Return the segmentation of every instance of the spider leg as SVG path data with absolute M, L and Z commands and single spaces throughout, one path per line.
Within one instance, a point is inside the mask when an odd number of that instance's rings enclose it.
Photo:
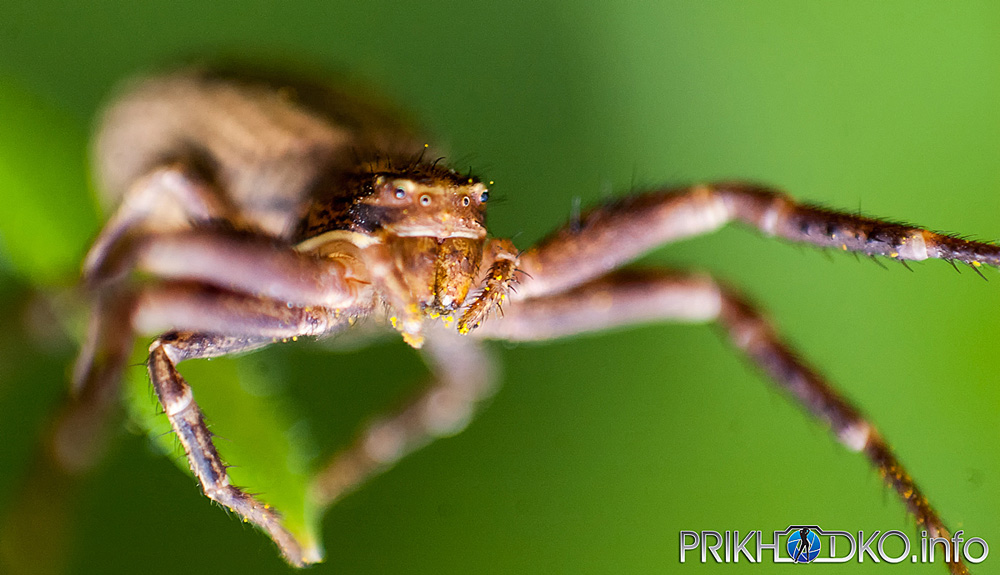
M 86 338 L 74 367 L 71 396 L 53 420 L 45 442 L 56 465 L 64 471 L 78 473 L 86 470 L 99 460 L 105 446 L 109 423 L 120 399 L 120 376 L 132 352 L 135 336 L 129 328 L 130 302 L 119 289 L 96 295 L 87 330 Z
M 83 275 L 86 280 L 94 277 L 117 243 L 130 233 L 140 228 L 159 230 L 186 228 L 195 223 L 204 223 L 221 218 L 232 219 L 236 215 L 217 191 L 180 164 L 172 164 L 150 170 L 147 175 L 139 179 L 126 191 L 117 209 L 92 245 L 83 263 Z
M 259 348 L 280 339 L 309 335 L 322 335 L 348 325 L 350 316 L 318 307 L 291 307 L 285 302 L 250 296 L 197 284 L 174 282 L 144 288 L 134 297 L 131 312 L 132 329 L 139 332 L 167 331 L 151 345 L 147 365 L 154 389 L 185 452 L 192 470 L 206 496 L 228 507 L 247 521 L 259 527 L 274 540 L 286 560 L 292 565 L 301 566 L 322 560 L 319 549 L 303 548 L 282 525 L 278 514 L 270 507 L 230 484 L 224 465 L 216 450 L 190 387 L 176 369 L 176 364 L 187 359 L 214 357 Z
M 480 283 L 482 287 L 479 292 L 465 308 L 456 325 L 457 331 L 463 335 L 480 326 L 491 313 L 498 311 L 518 281 L 519 271 L 517 265 L 519 253 L 510 240 L 502 239 L 491 239 L 486 248 L 480 268 L 486 272 Z
M 347 265 L 336 259 L 320 259 L 278 248 L 271 239 L 221 230 L 192 229 L 147 236 L 125 243 L 128 247 L 103 258 L 97 275 L 91 281 L 97 294 L 86 341 L 74 367 L 74 391 L 79 395 L 98 393 L 114 396 L 111 392 L 89 390 L 90 387 L 115 387 L 112 383 L 131 350 L 131 338 L 121 331 L 120 293 L 126 271 L 135 271 L 169 280 L 188 280 L 286 301 L 295 305 L 322 305 L 338 309 L 356 298 L 358 284 Z
M 191 228 L 143 235 L 119 237 L 114 245 L 94 248 L 104 250 L 91 262 L 89 282 L 95 296 L 87 337 L 74 367 L 73 383 L 74 401 L 67 406 L 55 425 L 57 458 L 67 469 L 81 470 L 97 459 L 103 443 L 103 421 L 108 419 L 118 396 L 119 376 L 131 353 L 134 340 L 132 331 L 122 328 L 131 322 L 127 308 L 129 274 L 136 273 L 166 280 L 195 282 L 227 291 L 241 292 L 283 301 L 291 305 L 344 309 L 356 302 L 365 282 L 357 277 L 358 269 L 349 258 L 321 258 L 298 253 L 270 238 L 253 233 L 211 228 Z M 141 333 L 158 333 L 170 328 L 168 318 L 163 318 L 165 329 L 140 326 Z M 178 174 L 167 171 L 158 177 L 169 179 Z M 145 307 L 145 316 L 156 308 Z
M 518 284 L 518 294 L 523 298 L 560 292 L 602 275 L 662 244 L 714 231 L 733 220 L 758 228 L 766 234 L 794 241 L 870 255 L 917 261 L 932 258 L 961 261 L 978 269 L 982 265 L 1000 266 L 1000 246 L 936 233 L 923 229 L 802 204 L 775 189 L 740 182 L 701 185 L 682 189 L 657 191 L 622 198 L 588 211 L 576 222 L 561 229 L 519 257 L 518 267 L 525 275 Z
M 211 207 L 216 202 L 214 196 L 176 170 L 164 169 L 152 173 L 147 179 L 160 185 L 144 185 L 133 189 L 134 201 L 126 200 L 88 255 L 84 270 L 85 280 L 97 292 L 114 293 L 132 271 L 168 280 L 190 280 L 286 301 L 295 305 L 318 305 L 340 308 L 357 299 L 359 286 L 365 282 L 358 278 L 358 265 L 349 258 L 320 258 L 296 252 L 272 238 L 256 233 L 214 228 L 191 228 L 192 223 L 208 223 L 207 216 L 220 210 Z M 74 390 L 79 392 L 88 385 L 115 387 L 110 381 L 120 368 L 120 362 L 104 366 L 94 363 L 106 354 L 117 360 L 120 349 L 130 350 L 130 341 L 115 347 L 113 339 L 104 337 L 106 324 L 116 325 L 117 315 L 109 313 L 116 296 L 99 298 L 93 308 L 90 331 L 74 368 Z M 148 197 L 157 193 L 193 201 L 191 220 L 178 230 L 155 232 L 147 230 L 135 237 L 125 237 L 125 225 L 140 226 L 139 220 L 153 201 Z
M 178 331 L 235 335 L 259 340 L 265 344 L 296 336 L 319 336 L 348 325 L 352 318 L 362 312 L 359 306 L 334 310 L 318 306 L 293 306 L 282 300 L 275 300 L 188 282 L 165 282 L 141 288 L 133 297 L 130 312 L 131 328 L 137 333 L 158 333 Z
M 360 269 L 350 257 L 324 258 L 300 253 L 272 238 L 258 234 L 211 228 L 199 228 L 146 235 L 126 244 L 105 260 L 100 278 L 91 281 L 97 287 L 121 281 L 127 273 L 135 272 L 166 280 L 188 280 L 289 302 L 296 305 L 320 305 L 333 308 L 340 308 L 356 300 L 360 285 L 366 282 L 359 277 Z
M 131 329 L 136 333 L 166 332 L 151 344 L 147 366 L 153 386 L 173 429 L 185 451 L 192 471 L 206 496 L 224 505 L 269 535 L 290 565 L 301 566 L 322 560 L 321 551 L 315 548 L 304 548 L 281 524 L 280 516 L 270 507 L 230 484 L 224 465 L 213 443 L 190 387 L 176 369 L 176 364 L 187 359 L 215 357 L 259 348 L 279 340 L 301 336 L 320 336 L 350 325 L 353 315 L 369 311 L 359 306 L 338 310 L 309 306 L 292 306 L 284 301 L 252 296 L 191 282 L 166 282 L 143 287 L 130 296 L 128 306 Z
M 219 336 L 187 332 L 183 333 L 171 332 L 160 337 L 150 347 L 148 369 L 154 388 L 171 426 L 184 450 L 193 473 L 198 480 L 204 494 L 262 530 L 273 540 L 288 563 L 300 567 L 323 560 L 319 548 L 304 548 L 283 525 L 279 514 L 271 507 L 231 484 L 224 464 L 214 445 L 212 437 L 190 387 L 176 369 L 176 364 L 186 359 L 215 356 L 244 351 L 270 343 L 270 338 L 233 336 Z
M 931 537 L 951 537 L 942 520 L 871 422 L 784 342 L 760 312 L 742 296 L 705 276 L 673 274 L 658 270 L 623 270 L 611 273 L 559 294 L 520 301 L 510 306 L 501 320 L 488 322 L 473 333 L 475 337 L 513 341 L 538 341 L 646 322 L 675 321 L 700 323 L 714 321 L 724 329 L 732 343 L 767 374 L 773 382 L 790 394 L 816 418 L 825 422 L 840 442 L 852 451 L 863 453 L 889 486 L 894 489 L 920 526 L 925 526 Z M 948 565 L 953 574 L 968 573 L 963 562 L 957 561 Z
M 388 469 L 402 458 L 440 437 L 456 434 L 468 424 L 478 403 L 492 394 L 495 389 L 496 371 L 490 357 L 477 341 L 456 335 L 453 331 L 438 330 L 430 333 L 421 351 L 434 375 L 434 380 L 427 388 L 396 411 L 379 416 L 364 426 L 350 445 L 333 457 L 315 477 L 311 489 L 316 500 L 324 505 L 330 505 L 371 477 Z
M 132 332 L 121 327 L 128 324 L 128 311 L 121 290 L 114 286 L 95 294 L 85 340 L 73 369 L 72 384 L 72 401 L 66 404 L 56 418 L 50 430 L 52 437 L 47 443 L 54 451 L 54 458 L 64 470 L 78 472 L 86 469 L 98 459 L 103 448 L 106 424 L 119 396 L 120 374 L 131 353 L 134 340 Z M 231 215 L 231 211 L 215 190 L 178 163 L 153 169 L 126 191 L 118 208 L 93 244 L 85 259 L 82 270 L 85 282 L 92 284 L 102 280 L 106 274 L 102 271 L 127 236 L 138 230 L 186 228 L 197 222 L 204 223 Z
M 189 281 L 168 281 L 132 289 L 120 286 L 100 294 L 97 300 L 104 314 L 95 314 L 82 357 L 84 367 L 77 366 L 79 381 L 72 398 L 55 421 L 48 442 L 54 458 L 62 469 L 74 472 L 84 471 L 97 460 L 103 447 L 106 422 L 117 404 L 121 372 L 130 357 L 136 333 L 160 333 L 175 330 L 244 335 L 244 339 L 252 336 L 260 341 L 258 347 L 289 337 L 307 335 L 321 335 L 347 324 L 352 316 L 365 312 L 359 307 L 345 306 L 334 312 L 324 307 L 294 306 L 283 300 L 274 300 Z

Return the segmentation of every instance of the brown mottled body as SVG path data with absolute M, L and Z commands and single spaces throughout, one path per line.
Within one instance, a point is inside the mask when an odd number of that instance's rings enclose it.
M 619 268 L 650 249 L 738 221 L 787 240 L 901 260 L 946 259 L 978 266 L 1000 266 L 1000 247 L 855 215 L 802 205 L 775 189 L 741 182 L 724 182 L 629 196 L 598 206 L 529 250 L 520 253 L 509 240 L 490 238 L 485 225 L 486 184 L 424 158 L 425 146 L 395 114 L 317 84 L 198 70 L 176 73 L 135 83 L 107 112 L 96 145 L 97 173 L 109 200 L 118 207 L 84 262 L 84 279 L 95 295 L 91 327 L 75 371 L 76 399 L 63 414 L 52 440 L 55 456 L 66 468 L 86 467 L 98 450 L 97 430 L 116 394 L 119 375 L 137 334 L 158 334 L 147 362 L 152 383 L 205 493 L 268 533 L 291 564 L 300 566 L 322 559 L 319 549 L 304 547 L 284 529 L 275 511 L 231 485 L 189 386 L 175 369 L 178 362 L 251 350 L 285 338 L 321 336 L 348 329 L 358 317 L 371 316 L 424 353 L 434 377 L 427 389 L 399 410 L 377 418 L 358 433 L 356 441 L 316 473 L 312 495 L 326 505 L 432 439 L 461 429 L 494 387 L 494 372 L 479 340 L 539 341 L 650 321 L 717 322 L 731 342 L 850 449 L 864 454 L 930 535 L 947 537 L 948 529 L 871 423 L 789 347 L 749 301 L 707 276 Z M 948 565 L 953 574 L 967 572 L 959 560 Z
M 338 187 L 332 180 L 356 167 L 359 158 L 383 157 L 391 160 L 408 158 L 424 143 L 409 124 L 396 113 L 333 87 L 280 73 L 262 74 L 243 70 L 226 72 L 206 67 L 138 81 L 126 86 L 120 98 L 104 114 L 94 145 L 95 170 L 99 187 L 111 206 L 118 205 L 141 178 L 164 165 L 181 164 L 208 180 L 214 186 L 213 195 L 227 205 L 243 224 L 286 240 L 297 229 L 305 202 Z

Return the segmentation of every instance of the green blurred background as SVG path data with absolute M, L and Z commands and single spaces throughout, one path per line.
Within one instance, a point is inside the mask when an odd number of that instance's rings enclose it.
M 1000 235 L 1000 6 L 992 2 L 478 2 L 163 2 L 4 1 L 0 5 L 0 326 L 0 514 L 14 506 L 45 415 L 60 399 L 74 345 L 52 329 L 34 294 L 69 286 L 98 221 L 84 166 L 87 131 L 103 99 L 119 80 L 178 60 L 228 55 L 295 61 L 364 78 L 421 118 L 457 161 L 496 181 L 490 228 L 524 248 L 567 219 L 577 198 L 585 205 L 638 187 L 739 177 L 773 183 L 814 202 L 993 239 Z M 436 443 L 354 493 L 328 513 L 322 524 L 328 559 L 314 573 L 760 573 L 765 566 L 677 564 L 679 530 L 779 529 L 796 522 L 843 530 L 914 529 L 912 521 L 862 458 L 846 451 L 730 350 L 711 327 L 651 326 L 546 345 L 495 346 L 504 367 L 504 387 L 463 435 Z M 770 241 L 742 228 L 655 251 L 645 262 L 709 271 L 745 290 L 768 311 L 792 343 L 876 421 L 951 526 L 1000 546 L 1000 394 L 996 386 L 1000 277 L 987 269 L 988 282 L 939 262 L 882 268 L 868 261 Z M 159 454 L 135 426 L 124 424 L 111 454 L 68 503 L 67 573 L 289 573 L 268 540 L 207 501 L 171 458 Z M 307 345 L 289 346 L 186 371 L 210 418 L 222 424 L 229 406 L 281 406 L 276 416 L 307 465 L 343 442 L 355 424 L 415 388 L 425 373 L 417 356 L 398 341 L 353 354 L 331 354 Z M 256 430 L 244 423 L 220 431 L 224 443 L 238 444 Z M 226 391 L 223 372 L 236 373 L 249 391 Z M 892 569 L 867 563 L 837 569 L 857 573 Z M 909 566 L 906 572 L 943 573 L 941 566 Z M 994 556 L 974 572 L 1000 573 Z M 133 403 L 156 409 L 151 394 Z

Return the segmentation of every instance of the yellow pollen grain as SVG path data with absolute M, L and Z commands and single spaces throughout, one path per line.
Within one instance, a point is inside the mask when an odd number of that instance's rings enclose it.
M 398 318 L 395 316 L 391 316 L 389 319 L 391 324 L 393 328 L 397 328 Z
M 291 338 L 293 342 L 296 342 L 298 340 L 298 336 L 294 336 Z
M 981 263 L 977 261 L 972 261 L 971 264 L 975 267 L 980 267 L 981 265 Z
M 848 248 L 847 248 L 846 244 L 842 244 L 842 249 L 843 251 L 847 251 Z
M 899 256 L 898 252 L 892 252 L 890 255 L 890 257 L 895 258 Z

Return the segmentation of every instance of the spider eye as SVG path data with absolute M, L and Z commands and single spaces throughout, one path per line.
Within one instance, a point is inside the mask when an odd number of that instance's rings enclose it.
M 400 187 L 396 189 L 395 194 L 395 198 L 399 199 L 403 199 L 406 195 L 406 190 L 401 187 Z
M 469 197 L 465 195 L 462 199 L 462 204 L 464 207 L 468 207 L 470 205 L 471 201 Z
M 425 206 L 429 206 L 431 203 L 431 198 L 430 196 L 425 194 L 420 197 L 420 201 L 421 205 Z
M 483 191 L 480 197 L 480 202 L 486 202 L 489 198 L 489 194 L 488 190 L 484 191 Z

